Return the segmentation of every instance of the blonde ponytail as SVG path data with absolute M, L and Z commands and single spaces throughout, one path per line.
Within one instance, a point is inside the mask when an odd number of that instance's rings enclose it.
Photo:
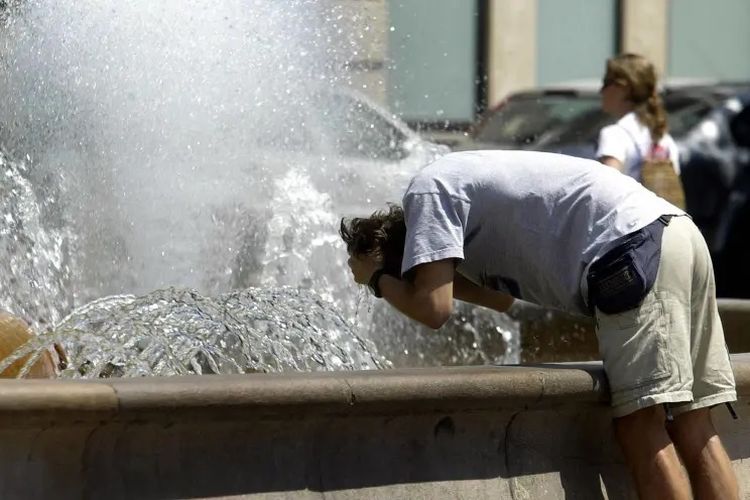
M 635 112 L 640 122 L 648 128 L 651 134 L 652 141 L 657 142 L 667 133 L 668 128 L 667 115 L 662 101 L 657 92 L 657 81 L 655 68 L 645 57 L 635 54 L 627 53 L 610 58 L 607 62 L 607 77 L 621 82 L 628 88 L 629 96 L 635 107 Z
M 668 125 L 666 112 L 661 97 L 656 94 L 652 94 L 646 101 L 640 104 L 636 105 L 635 112 L 640 122 L 642 123 L 650 130 L 652 141 L 656 143 L 662 138 L 667 131 Z

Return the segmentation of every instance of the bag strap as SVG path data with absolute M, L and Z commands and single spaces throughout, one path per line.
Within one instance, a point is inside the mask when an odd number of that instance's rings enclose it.
M 650 154 L 648 155 L 644 154 L 641 150 L 638 142 L 632 132 L 622 125 L 618 124 L 619 127 L 623 129 L 630 138 L 633 143 L 638 154 L 638 163 L 642 163 L 645 159 L 650 158 L 654 158 L 657 156 L 655 154 L 660 147 L 657 143 L 652 140 L 650 144 Z M 664 148 L 666 151 L 666 159 L 671 161 L 670 155 L 668 149 Z

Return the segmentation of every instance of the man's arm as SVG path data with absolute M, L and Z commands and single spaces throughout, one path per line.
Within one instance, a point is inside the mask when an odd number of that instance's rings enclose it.
M 380 275 L 378 286 L 383 298 L 403 314 L 432 328 L 438 329 L 447 321 L 452 313 L 454 298 L 504 312 L 512 305 L 514 299 L 509 295 L 484 288 L 474 284 L 455 271 L 455 263 L 452 258 L 419 265 L 414 268 L 415 279 L 411 282 L 385 274 Z M 348 262 L 357 283 L 366 284 L 375 270 L 381 268 L 381 263 L 369 256 L 359 257 L 351 256 Z
M 440 328 L 449 318 L 452 312 L 453 304 L 453 297 L 454 263 L 452 258 L 423 264 L 414 268 L 415 277 L 412 283 L 389 275 L 382 275 L 379 281 L 380 291 L 384 299 L 401 312 L 409 317 L 434 329 Z
M 453 295 L 456 299 L 492 309 L 501 312 L 505 312 L 512 306 L 514 299 L 511 295 L 501 292 L 489 289 L 475 284 L 459 273 L 455 272 L 453 283 Z
M 453 298 L 506 313 L 513 303 L 514 298 L 508 294 L 484 288 L 473 283 L 459 273 L 455 272 L 455 263 L 450 259 L 420 265 L 415 268 L 415 279 L 413 284 L 384 274 L 379 281 L 381 293 L 386 300 L 404 314 L 434 329 L 440 328 L 449 318 L 452 312 Z
M 404 280 L 385 274 L 381 274 L 377 283 L 381 296 L 403 314 L 432 328 L 438 329 L 446 322 L 452 313 L 453 293 L 454 263 L 452 258 L 419 265 L 414 268 L 415 278 L 412 282 Z M 361 284 L 368 284 L 372 278 L 374 272 L 382 267 L 382 262 L 372 255 L 350 256 L 348 263 L 356 283 Z

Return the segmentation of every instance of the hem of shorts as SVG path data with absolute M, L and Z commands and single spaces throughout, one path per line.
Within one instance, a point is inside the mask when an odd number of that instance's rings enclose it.
M 689 403 L 671 408 L 673 415 L 679 415 L 690 411 L 713 406 L 724 403 L 729 403 L 737 401 L 737 396 L 736 391 L 732 390 L 733 391 L 727 391 L 697 399 Z
M 672 392 L 642 396 L 632 400 L 627 401 L 621 404 L 613 405 L 612 408 L 613 417 L 617 418 L 625 416 L 639 410 L 660 404 L 669 403 L 690 403 L 693 399 L 693 394 L 689 391 L 678 391 Z

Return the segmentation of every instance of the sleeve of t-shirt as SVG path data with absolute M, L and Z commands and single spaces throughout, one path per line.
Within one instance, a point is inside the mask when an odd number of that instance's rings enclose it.
M 626 131 L 621 127 L 617 125 L 610 125 L 603 128 L 599 134 L 598 145 L 596 153 L 596 158 L 611 157 L 619 161 L 624 164 L 627 156 L 627 148 L 629 141 Z
M 453 258 L 464 259 L 463 245 L 464 235 L 468 214 L 468 202 L 446 194 L 436 193 L 421 193 L 419 194 L 407 194 L 403 201 L 407 229 L 402 268 L 402 275 L 420 264 Z

